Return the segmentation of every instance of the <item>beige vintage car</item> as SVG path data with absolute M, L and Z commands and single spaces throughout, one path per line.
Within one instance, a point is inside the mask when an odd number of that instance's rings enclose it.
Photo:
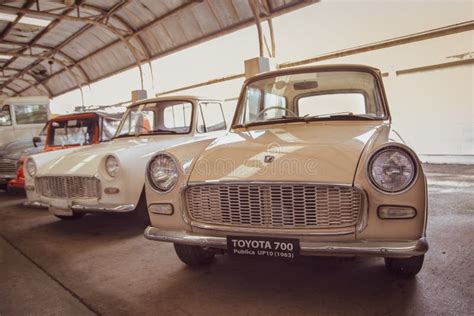
M 406 146 L 391 126 L 391 118 L 380 71 L 371 67 L 358 65 L 329 65 L 289 69 L 265 73 L 249 79 L 244 84 L 230 131 L 223 137 L 169 148 L 156 154 L 148 163 L 145 187 L 151 224 L 145 231 L 145 238 L 173 243 L 178 257 L 188 265 L 209 263 L 217 253 L 236 255 L 293 259 L 300 255 L 345 256 L 369 256 L 384 257 L 387 270 L 406 276 L 414 275 L 420 271 L 428 245 L 426 238 L 427 206 L 427 186 L 421 163 L 414 152 Z

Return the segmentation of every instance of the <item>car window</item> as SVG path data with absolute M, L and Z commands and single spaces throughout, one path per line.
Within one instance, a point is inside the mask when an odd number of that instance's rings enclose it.
M 287 108 L 286 99 L 282 96 L 270 93 L 264 93 L 264 99 L 263 110 L 266 110 L 260 114 L 260 118 L 265 117 L 266 119 L 279 118 L 285 115 L 286 113 L 285 109 Z
M 102 120 L 102 124 L 101 139 L 103 141 L 107 141 L 113 138 L 120 122 L 121 121 L 117 119 L 113 119 L 104 117 Z
M 330 94 L 321 94 L 305 96 L 298 99 L 297 107 L 298 115 L 301 116 L 311 116 L 322 115 L 331 113 L 346 112 L 350 112 L 354 114 L 366 114 L 366 101 L 364 95 L 361 93 L 332 93 Z
M 243 96 L 237 108 L 236 116 L 234 121 L 237 126 L 251 124 L 273 124 L 288 121 L 300 121 L 308 118 L 326 114 L 327 119 L 337 119 L 341 120 L 350 119 L 364 120 L 371 119 L 384 119 L 386 115 L 380 89 L 375 75 L 364 71 L 313 71 L 302 70 L 283 74 L 270 75 L 250 82 L 244 87 Z
M 37 124 L 46 123 L 48 119 L 47 105 L 43 104 L 37 105 L 32 104 L 26 105 L 15 104 L 14 109 L 16 121 L 16 124 L 22 125 L 27 124 Z
M 11 117 L 10 106 L 8 105 L 4 105 L 0 113 L 0 126 L 11 126 L 12 124 Z
M 125 134 L 134 134 L 138 131 L 139 134 L 146 134 L 150 132 L 154 127 L 155 119 L 155 114 L 153 110 L 143 110 L 138 113 L 138 109 L 134 109 L 128 113 L 121 128 L 120 134 L 124 135 Z
M 166 129 L 177 130 L 189 129 L 191 123 L 192 111 L 192 105 L 188 102 L 178 104 L 170 105 L 164 108 L 163 113 L 163 124 Z
M 172 100 L 161 101 L 135 105 L 127 110 L 120 123 L 115 137 L 124 137 L 136 135 L 159 134 L 182 134 L 189 133 L 191 124 L 193 109 L 193 105 L 190 101 Z
M 216 102 L 202 102 L 199 106 L 197 125 L 197 131 L 200 133 L 224 130 L 226 129 L 225 119 L 221 104 Z
M 95 129 L 96 119 L 78 119 L 76 120 L 58 121 L 54 121 L 51 123 L 49 135 L 48 140 L 48 144 L 51 146 L 82 145 L 92 144 L 94 139 L 95 133 Z

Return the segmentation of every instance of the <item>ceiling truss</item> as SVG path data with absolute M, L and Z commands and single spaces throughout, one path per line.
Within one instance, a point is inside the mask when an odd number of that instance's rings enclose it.
M 25 0 L 21 6 L 13 6 L 8 3 L 0 4 L 0 13 L 15 14 L 16 18 L 0 31 L 0 55 L 12 57 L 0 65 L 0 92 L 10 95 L 30 95 L 33 89 L 37 93 L 45 93 L 52 97 L 76 89 L 82 90 L 83 86 L 133 67 L 138 67 L 140 75 L 140 87 L 144 87 L 142 64 L 157 58 L 252 24 L 268 21 L 271 35 L 271 47 L 265 42 L 270 56 L 274 56 L 275 48 L 271 18 L 316 2 L 316 0 L 182 0 L 173 8 L 169 1 L 159 0 L 152 3 L 139 0 L 118 0 L 109 7 L 104 7 L 100 1 L 90 0 L 75 0 L 71 6 L 66 5 L 67 1 L 47 0 Z M 18 40 L 10 35 L 22 24 L 23 16 L 52 21 L 26 41 Z M 117 70 L 99 69 L 92 74 L 90 63 L 121 46 L 128 51 L 127 60 L 117 60 Z M 95 28 L 100 28 L 111 40 L 81 55 L 71 53 L 71 45 L 77 44 L 88 39 L 94 40 Z M 65 25 L 76 27 L 71 34 L 53 45 L 45 44 L 45 39 L 51 37 L 51 33 Z M 201 36 L 197 36 L 185 34 L 187 20 L 183 20 L 183 15 L 194 20 L 189 22 L 197 25 Z M 156 38 L 156 47 L 148 43 L 150 34 L 160 38 L 166 35 L 171 43 L 166 46 Z M 34 74 L 37 67 L 50 68 L 46 77 L 39 77 Z M 154 17 L 140 24 L 135 15 L 151 13 Z M 67 87 L 63 82 L 66 77 L 74 82 Z M 185 40 L 175 39 L 176 35 L 184 36 Z M 182 24 L 175 27 L 176 19 Z M 130 65 L 130 57 L 134 61 Z M 218 28 L 212 25 L 212 20 Z M 235 21 L 232 25 L 229 20 Z

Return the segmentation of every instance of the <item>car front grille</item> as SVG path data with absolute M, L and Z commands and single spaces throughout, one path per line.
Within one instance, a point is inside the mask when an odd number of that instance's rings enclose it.
M 0 159 L 0 175 L 3 176 L 15 177 L 16 176 L 17 166 L 17 161 L 6 159 Z
M 235 183 L 233 184 L 199 184 L 189 186 L 185 192 L 188 211 L 193 220 L 208 224 L 225 225 L 245 227 L 280 228 L 332 228 L 352 226 L 356 223 L 363 205 L 362 191 L 350 186 L 336 186 L 328 185 L 291 183 L 279 184 L 272 183 L 266 184 L 259 184 Z
M 67 198 L 71 199 L 76 198 L 100 198 L 100 181 L 94 177 L 70 176 L 47 176 L 45 177 L 39 177 L 35 179 L 36 190 L 40 195 L 51 198 Z

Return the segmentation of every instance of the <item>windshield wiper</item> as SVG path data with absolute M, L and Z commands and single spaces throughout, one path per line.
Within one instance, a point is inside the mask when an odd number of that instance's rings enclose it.
M 123 134 L 113 137 L 113 139 L 123 138 L 128 137 L 132 137 L 136 135 L 133 134 Z
M 174 130 L 158 129 L 154 129 L 156 130 L 153 130 L 145 134 L 146 133 L 139 134 L 142 135 L 146 135 L 159 134 L 163 133 L 178 134 L 178 132 Z
M 251 126 L 277 123 L 290 122 L 304 122 L 306 118 L 302 117 L 284 116 L 281 116 L 283 117 L 272 119 L 263 120 L 248 122 L 249 123 L 235 125 L 234 127 L 239 128 L 246 128 Z
M 307 115 L 302 118 L 304 118 L 306 122 L 318 120 L 324 120 L 339 119 L 360 120 L 373 120 L 376 118 L 368 116 L 367 115 L 355 114 L 351 112 L 340 112 L 338 113 L 331 113 L 312 116 Z

